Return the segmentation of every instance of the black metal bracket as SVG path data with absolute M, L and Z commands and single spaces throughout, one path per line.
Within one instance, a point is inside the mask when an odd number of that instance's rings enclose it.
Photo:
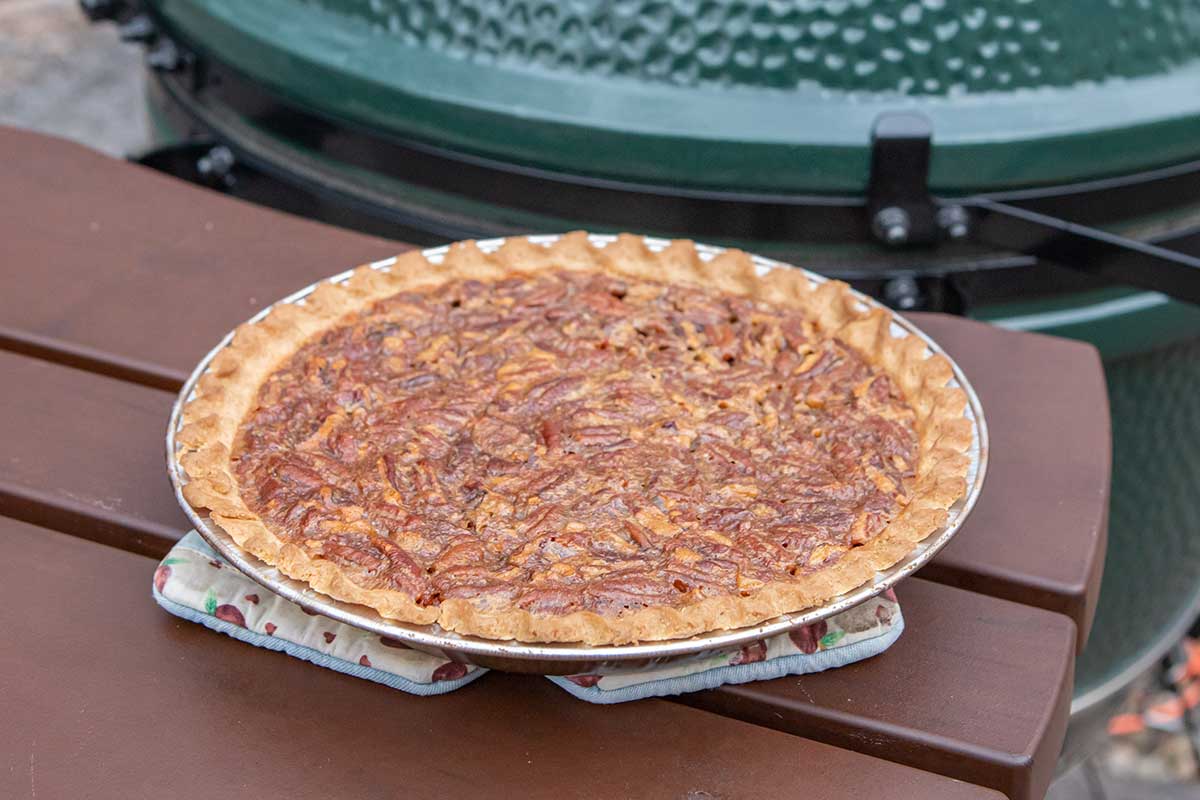
M 913 111 L 881 114 L 872 131 L 872 156 L 867 208 L 872 234 L 887 246 L 932 245 L 943 239 L 966 239 L 1021 253 L 1102 278 L 1160 292 L 1187 302 L 1200 303 L 1200 258 L 984 197 L 973 197 L 945 200 L 933 197 L 928 188 L 928 174 L 932 145 L 932 126 L 927 118 Z M 916 302 L 903 295 L 899 307 L 905 301 Z
M 120 0 L 79 0 L 79 5 L 82 12 L 90 21 L 95 22 L 116 19 L 124 10 L 125 3 Z
M 973 240 L 1023 253 L 1098 277 L 1165 294 L 1179 300 L 1200 304 L 1200 258 L 1180 252 L 985 198 L 967 198 L 958 202 L 971 211 L 974 223 Z
M 867 190 L 867 212 L 872 234 L 883 244 L 893 247 L 935 244 L 948 235 L 952 238 L 964 238 L 967 233 L 967 218 L 962 209 L 955 206 L 938 207 L 928 188 L 928 179 L 933 130 L 929 119 L 917 112 L 890 112 L 879 115 L 873 126 L 870 175 Z
M 79 0 L 79 6 L 82 13 L 92 22 L 102 22 L 107 21 L 114 22 L 119 26 L 123 26 L 142 13 L 142 0 Z M 141 23 L 137 23 L 129 32 L 136 34 Z

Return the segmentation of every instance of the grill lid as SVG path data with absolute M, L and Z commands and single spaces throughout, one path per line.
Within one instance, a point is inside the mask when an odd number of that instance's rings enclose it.
M 871 124 L 883 110 L 916 109 L 932 120 L 935 133 L 929 185 L 937 192 L 972 192 L 1051 184 L 1135 171 L 1200 156 L 1200 4 L 1195 0 L 992 0 L 975 4 L 883 0 L 717 1 L 384 0 L 259 0 L 151 0 L 150 5 L 185 40 L 310 109 L 383 132 L 511 162 L 586 175 L 720 189 L 863 193 L 868 178 Z

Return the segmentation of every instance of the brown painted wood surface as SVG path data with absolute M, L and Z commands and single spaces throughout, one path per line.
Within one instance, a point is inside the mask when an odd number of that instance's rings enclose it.
M 50 137 L 0 128 L 0 240 L 6 265 L 17 265 L 22 277 L 0 291 L 0 346 L 163 388 L 176 388 L 197 361 L 226 332 L 262 306 L 310 282 L 359 263 L 389 255 L 408 246 L 314 223 L 233 200 Z M 979 390 L 994 432 L 994 468 L 971 526 L 924 572 L 928 578 L 1071 615 L 1082 639 L 1090 623 L 1104 550 L 1108 449 L 1103 377 L 1095 351 L 1086 345 L 1026 334 L 1007 333 L 963 320 L 933 315 L 915 315 L 962 363 Z M 145 539 L 130 544 L 145 549 Z
M 907 627 L 898 643 L 881 657 L 840 670 L 693 695 L 683 701 L 828 743 L 1004 790 L 1015 798 L 1036 798 L 1047 784 L 1055 753 L 1033 761 L 1043 747 L 1056 752 L 1068 710 L 1075 635 L 1071 620 L 1062 615 L 913 578 L 898 587 Z M 162 428 L 172 397 L 166 392 L 11 353 L 0 353 L 0 371 L 14 377 L 15 391 L 0 409 L 1 431 L 23 469 L 19 488 L 9 477 L 0 483 L 0 497 L 14 497 L 0 512 L 127 548 L 132 541 L 142 541 L 141 551 L 160 557 L 186 528 L 163 473 Z
M 5 442 L 0 459 L 0 514 L 62 530 L 72 530 L 89 539 L 160 558 L 191 526 L 178 506 L 166 476 L 164 436 L 174 394 L 14 353 L 0 351 L 0 374 L 4 388 L 0 393 L 0 441 Z
M 586 762 L 577 794 L 626 795 L 626 787 L 662 787 L 662 796 L 685 796 L 690 787 L 728 797 L 770 791 L 839 797 L 833 770 L 821 771 L 816 755 L 859 775 L 842 788 L 858 796 L 975 797 L 970 788 L 848 752 L 852 751 L 1001 789 L 1017 800 L 1042 796 L 1066 725 L 1075 638 L 1090 622 L 1104 547 L 1108 446 L 1103 376 L 1093 349 L 931 314 L 917 320 L 958 358 L 980 392 L 993 433 L 992 468 L 979 508 L 960 535 L 921 575 L 899 587 L 908 629 L 885 655 L 840 670 L 689 695 L 683 701 L 721 716 L 658 701 L 604 709 L 573 701 L 541 679 L 492 675 L 445 698 L 413 698 L 252 648 L 171 618 L 152 606 L 147 587 L 153 563 L 187 527 L 165 478 L 162 442 L 174 387 L 222 333 L 280 295 L 343 268 L 391 254 L 405 245 L 323 226 L 240 203 L 54 139 L 0 128 L 0 259 L 8 279 L 0 298 L 0 438 L 0 513 L 70 533 L 76 541 L 22 523 L 0 520 L 0 536 L 20 539 L 19 557 L 0 565 L 0 595 L 22 621 L 21 637 L 0 650 L 1 674 L 19 674 L 17 712 L 34 721 L 49 773 L 69 782 L 65 763 L 83 757 L 113 765 L 107 776 L 81 771 L 104 796 L 169 785 L 144 764 L 175 765 L 182 751 L 187 790 L 206 797 L 243 786 L 262 788 L 283 763 L 297 771 L 296 796 L 336 793 L 357 778 L 366 792 L 395 790 L 401 773 L 419 776 L 417 796 L 475 791 L 511 794 L 527 774 L 515 755 L 522 745 L 543 776 Z M 317 716 L 324 727 L 295 740 L 273 735 L 264 752 L 253 731 L 303 730 Z M 97 700 L 89 736 L 65 724 L 76 706 Z M 0 725 L 0 753 L 24 757 L 26 741 Z M 441 753 L 470 748 L 452 775 Z M 616 771 L 603 761 L 634 750 L 632 765 Z M 43 594 L 56 580 L 82 588 L 74 593 Z M 771 774 L 763 752 L 790 766 Z M 378 769 L 350 768 L 357 756 Z
M 650 700 L 616 706 L 595 706 L 574 700 L 544 679 L 488 674 L 472 685 L 438 698 L 419 698 L 246 645 L 165 614 L 148 597 L 154 560 L 1 518 L 0 535 L 7 555 L 0 563 L 0 604 L 7 612 L 0 658 L 0 753 L 8 767 L 0 771 L 0 797 L 74 798 L 363 797 L 395 798 L 629 797 L 712 798 L 763 797 L 999 799 L 992 791 L 673 703 Z

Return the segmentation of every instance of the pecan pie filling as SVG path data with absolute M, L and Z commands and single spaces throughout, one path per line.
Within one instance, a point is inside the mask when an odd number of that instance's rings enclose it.
M 489 283 L 461 279 L 427 290 L 401 292 L 349 317 L 303 346 L 260 387 L 257 404 L 242 422 L 233 451 L 234 471 L 247 504 L 279 538 L 355 575 L 361 585 L 402 591 L 428 607 L 451 597 L 549 615 L 588 610 L 607 615 L 650 606 L 683 606 L 709 596 L 750 596 L 761 586 L 818 570 L 880 533 L 908 502 L 918 448 L 913 412 L 889 377 L 837 340 L 823 337 L 802 313 L 704 289 L 584 272 L 554 271 Z

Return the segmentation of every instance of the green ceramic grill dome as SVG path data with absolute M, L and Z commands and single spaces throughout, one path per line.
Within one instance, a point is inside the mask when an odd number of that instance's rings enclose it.
M 366 3 L 320 0 L 315 5 L 368 21 L 376 33 L 395 38 L 402 43 L 478 63 L 563 71 L 602 78 L 618 77 L 682 87 L 803 89 L 937 96 L 1055 86 L 1158 73 L 1184 64 L 1200 49 L 1200 9 L 1186 0 L 1155 3 L 1111 0 L 1081 3 L 1014 0 L 968 3 L 933 0 L 897 3 L 863 0 L 720 2 L 694 0 L 598 2 L 500 2 L 496 0 L 376 0 Z
M 916 108 L 931 118 L 936 136 L 930 184 L 939 191 L 961 192 L 1053 184 L 1150 168 L 1200 155 L 1200 0 L 733 0 L 561 0 L 258 0 L 154 0 L 164 19 L 190 36 L 192 43 L 310 109 L 394 135 L 513 163 L 606 178 L 734 190 L 860 193 L 868 177 L 870 124 L 881 111 Z

